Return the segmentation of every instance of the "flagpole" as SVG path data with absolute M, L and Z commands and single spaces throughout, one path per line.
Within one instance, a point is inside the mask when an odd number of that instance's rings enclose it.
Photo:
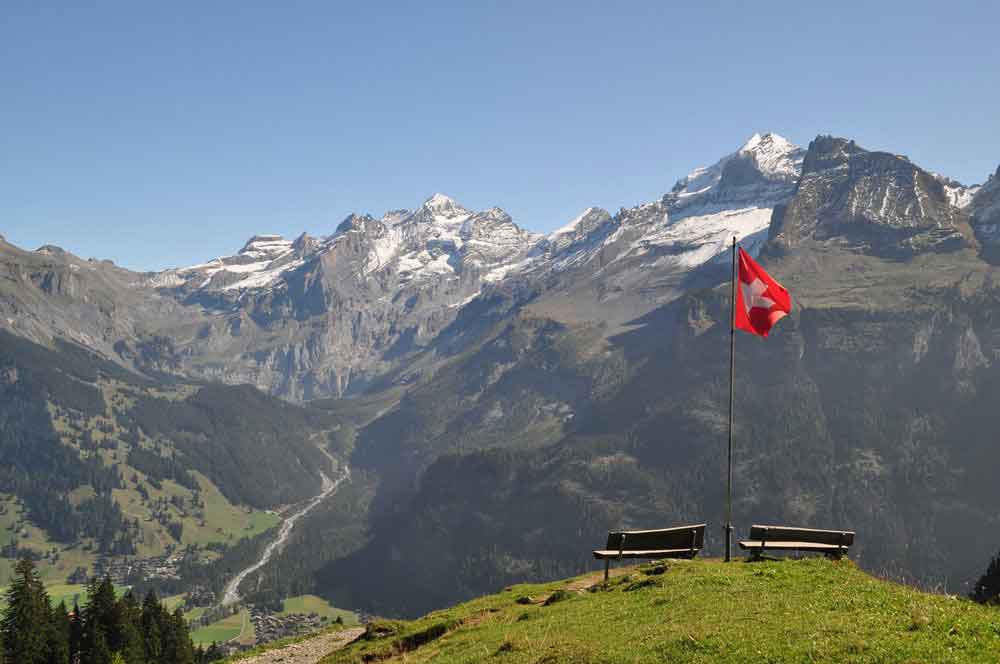
M 730 381 L 729 404 L 728 433 L 728 454 L 726 500 L 726 524 L 725 561 L 730 562 L 731 558 L 732 528 L 732 483 L 734 395 L 735 361 L 735 317 L 737 272 L 736 257 L 736 236 L 732 240 L 731 306 L 730 325 Z

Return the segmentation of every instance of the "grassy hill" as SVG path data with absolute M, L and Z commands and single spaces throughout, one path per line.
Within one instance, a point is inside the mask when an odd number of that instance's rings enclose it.
M 410 621 L 374 621 L 359 642 L 327 655 L 322 664 L 376 661 L 437 662 L 705 662 L 993 662 L 1000 661 L 1000 609 L 979 605 L 963 598 L 930 594 L 869 576 L 850 562 L 813 559 L 724 564 L 717 560 L 684 561 L 622 569 L 605 588 L 598 573 L 542 585 L 521 585 Z

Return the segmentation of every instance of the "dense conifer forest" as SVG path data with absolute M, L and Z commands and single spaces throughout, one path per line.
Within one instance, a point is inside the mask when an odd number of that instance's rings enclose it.
M 0 623 L 0 661 L 4 664 L 199 664 L 220 658 L 214 647 L 207 651 L 193 646 L 183 614 L 179 608 L 171 614 L 159 601 L 155 593 L 149 591 L 141 601 L 130 591 L 119 598 L 110 579 L 94 580 L 89 585 L 87 602 L 82 606 L 67 607 L 64 603 L 53 606 L 32 561 L 24 558 L 17 563 L 15 573 L 6 595 L 7 604 Z

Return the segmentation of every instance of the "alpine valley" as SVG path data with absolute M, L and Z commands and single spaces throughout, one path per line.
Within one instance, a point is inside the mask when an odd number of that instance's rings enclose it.
M 821 135 L 803 149 L 775 134 L 755 135 L 735 152 L 683 178 L 658 200 L 613 213 L 592 206 L 549 236 L 523 229 L 501 208 L 473 211 L 438 193 L 415 209 L 351 215 L 325 237 L 254 235 L 236 254 L 156 273 L 138 273 L 47 245 L 30 252 L 0 240 L 0 520 L 7 532 L 6 558 L 30 554 L 51 582 L 117 569 L 126 583 L 159 585 L 166 592 L 206 590 L 220 598 L 224 583 L 257 557 L 283 518 L 342 475 L 343 485 L 304 514 L 272 557 L 242 580 L 238 595 L 253 603 L 313 592 L 342 608 L 408 617 L 514 583 L 572 576 L 592 567 L 590 552 L 611 529 L 708 521 L 708 553 L 721 552 L 728 394 L 729 244 L 733 236 L 793 293 L 794 309 L 765 343 L 742 334 L 736 340 L 735 513 L 739 536 L 752 521 L 856 529 L 852 558 L 876 573 L 965 592 L 1000 546 L 999 410 L 1000 351 L 1000 171 L 981 186 L 966 186 L 919 167 L 902 155 L 867 150 L 849 140 Z

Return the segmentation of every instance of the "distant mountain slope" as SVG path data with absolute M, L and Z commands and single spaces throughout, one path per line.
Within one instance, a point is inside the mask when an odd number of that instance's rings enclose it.
M 155 382 L 138 377 L 80 347 L 59 341 L 50 349 L 0 331 L 0 499 L 4 512 L 19 515 L 13 530 L 24 537 L 11 545 L 40 556 L 49 556 L 49 543 L 61 551 L 61 558 L 85 560 L 82 553 L 159 555 L 186 544 L 232 544 L 260 524 L 276 520 L 255 511 L 301 500 L 319 491 L 321 469 L 327 460 L 315 445 L 324 444 L 330 424 L 325 415 L 287 404 L 248 387 Z

